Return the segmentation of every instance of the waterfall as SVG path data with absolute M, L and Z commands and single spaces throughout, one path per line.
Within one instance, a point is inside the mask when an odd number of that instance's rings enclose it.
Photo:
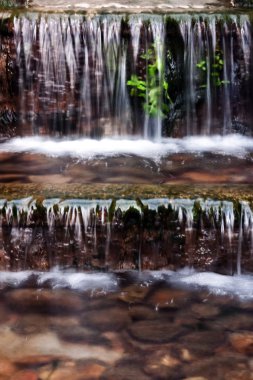
M 138 135 L 146 139 L 161 140 L 162 136 L 168 137 L 168 126 L 178 122 L 178 106 L 181 113 L 181 126 L 180 135 L 198 135 L 227 134 L 232 132 L 240 125 L 246 122 L 249 111 L 246 107 L 250 97 L 251 70 L 252 66 L 251 51 L 251 23 L 247 15 L 231 15 L 224 18 L 220 14 L 204 15 L 171 15 L 167 18 L 156 15 L 136 15 L 125 18 L 121 15 L 101 15 L 86 19 L 81 15 L 41 15 L 34 13 L 14 17 L 14 26 L 16 49 L 16 61 L 18 69 L 19 101 L 18 107 L 22 135 L 29 134 L 28 125 L 34 134 L 59 136 L 70 135 L 81 135 L 95 138 Z M 242 85 L 245 94 L 242 100 Z M 173 24 L 174 32 L 170 35 Z
M 219 253 L 235 259 L 233 270 L 240 274 L 245 270 L 245 263 L 252 259 L 253 245 L 253 213 L 252 204 L 245 201 L 240 201 L 240 210 L 238 204 L 225 200 L 204 199 L 156 198 L 135 200 L 121 199 L 115 200 L 89 199 L 69 199 L 51 198 L 40 201 L 29 197 L 15 200 L 0 200 L 0 217 L 1 225 L 0 244 L 7 253 L 16 252 L 18 256 L 24 255 L 26 263 L 31 254 L 29 250 L 39 236 L 39 244 L 45 244 L 51 247 L 48 260 L 56 265 L 60 265 L 71 246 L 77 256 L 83 255 L 84 262 L 89 262 L 91 257 L 99 257 L 102 248 L 102 255 L 99 259 L 101 267 L 107 268 L 117 265 L 113 268 L 142 268 L 142 264 L 158 253 L 161 256 L 165 255 L 166 261 L 172 255 L 173 261 L 184 252 L 188 259 L 187 264 L 191 266 L 202 261 L 211 264 L 215 259 L 219 260 Z M 134 255 L 130 252 L 136 252 L 132 262 L 127 260 Z M 122 257 L 126 257 L 126 262 L 121 262 Z

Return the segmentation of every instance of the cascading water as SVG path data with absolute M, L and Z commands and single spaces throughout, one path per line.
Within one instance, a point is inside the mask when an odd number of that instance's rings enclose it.
M 28 134 L 27 125 L 31 125 L 33 133 L 58 135 L 75 134 L 96 137 L 136 135 L 157 140 L 169 135 L 224 134 L 233 132 L 242 124 L 246 130 L 251 114 L 246 106 L 249 100 L 251 77 L 251 24 L 247 16 L 198 15 L 153 16 L 130 16 L 128 20 L 121 16 L 97 16 L 87 20 L 83 16 L 39 15 L 33 13 L 14 18 L 15 41 L 17 46 L 16 62 L 19 69 L 20 119 L 23 125 L 21 131 L 23 135 Z M 181 132 L 175 131 L 175 126 L 181 120 Z M 241 101 L 242 91 L 246 94 Z M 244 88 L 249 89 L 247 95 Z M 174 31 L 172 36 L 171 31 L 172 26 Z
M 159 252 L 161 259 L 151 264 L 156 268 L 165 265 L 163 261 L 173 252 L 175 256 L 172 260 L 180 253 L 180 260 L 185 260 L 185 264 L 195 266 L 211 266 L 215 263 L 217 252 L 227 251 L 228 255 L 233 255 L 238 258 L 233 269 L 239 274 L 245 269 L 245 261 L 249 270 L 251 266 L 251 256 L 253 244 L 253 213 L 251 205 L 245 201 L 240 202 L 240 211 L 237 217 L 236 204 L 230 201 L 217 201 L 210 199 L 171 199 L 167 198 L 135 200 L 102 200 L 70 199 L 62 200 L 58 198 L 46 199 L 41 203 L 30 197 L 23 199 L 10 201 L 0 200 L 1 210 L 1 247 L 13 265 L 17 264 L 11 259 L 17 250 L 19 258 L 24 250 L 25 262 L 29 269 L 29 250 L 32 245 L 40 245 L 45 243 L 36 241 L 40 235 L 50 244 L 54 252 L 50 265 L 64 265 L 65 251 L 70 245 L 75 255 L 85 262 L 89 262 L 93 256 L 99 257 L 101 267 L 121 268 L 130 269 L 136 265 L 140 269 L 144 261 L 151 260 L 157 245 L 155 241 L 159 242 Z M 131 251 L 138 252 L 138 264 L 134 264 Z M 48 253 L 44 258 L 43 265 L 49 260 Z M 72 254 L 66 265 L 71 266 Z M 33 266 L 35 258 L 30 254 Z M 188 256 L 191 251 L 194 261 Z M 103 245 L 103 254 L 99 253 Z M 212 240 L 207 239 L 210 234 Z

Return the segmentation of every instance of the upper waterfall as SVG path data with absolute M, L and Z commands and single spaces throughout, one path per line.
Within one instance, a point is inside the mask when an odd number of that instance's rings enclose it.
M 249 17 L 244 15 L 172 15 L 168 16 L 156 15 L 103 15 L 86 18 L 81 15 L 67 15 L 27 13 L 14 18 L 15 62 L 18 73 L 18 98 L 17 111 L 20 123 L 20 134 L 24 136 L 32 134 L 62 136 L 67 135 L 80 135 L 90 137 L 140 136 L 158 141 L 163 137 L 178 137 L 202 134 L 225 134 L 237 132 L 249 134 L 249 127 L 251 120 L 250 100 L 252 89 L 252 55 L 251 51 L 252 27 Z

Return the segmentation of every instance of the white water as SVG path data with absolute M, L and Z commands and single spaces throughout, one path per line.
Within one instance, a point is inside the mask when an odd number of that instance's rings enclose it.
M 185 121 L 187 128 L 182 132 L 188 135 L 221 133 L 226 135 L 245 122 L 244 117 L 249 111 L 240 104 L 240 113 L 232 106 L 242 99 L 237 95 L 244 92 L 247 99 L 250 84 L 251 56 L 251 24 L 247 15 L 231 15 L 226 18 L 219 14 L 209 15 L 170 15 L 169 24 L 163 15 L 133 15 L 128 19 L 122 15 L 103 15 L 90 17 L 86 19 L 81 15 L 48 15 L 28 13 L 14 18 L 14 30 L 17 65 L 19 72 L 18 82 L 20 94 L 19 98 L 18 111 L 22 125 L 29 130 L 28 134 L 55 135 L 53 136 L 75 133 L 82 136 L 121 136 L 139 133 L 144 137 L 160 141 L 167 116 L 173 111 L 173 102 L 168 100 L 167 95 L 173 96 L 170 92 L 171 84 L 178 84 L 173 72 L 181 69 L 182 82 L 180 86 L 182 90 L 181 108 L 186 110 Z M 135 97 L 128 82 L 133 75 L 146 83 L 146 94 L 140 94 L 144 101 L 137 108 Z M 151 63 L 157 67 L 156 85 L 149 83 L 148 67 Z M 178 35 L 167 36 L 168 28 L 172 20 L 178 24 Z M 176 38 L 183 47 L 172 54 L 171 38 Z M 219 55 L 222 63 L 219 69 L 215 69 L 215 63 Z M 225 83 L 217 84 L 214 80 L 214 75 Z M 165 96 L 164 83 L 168 84 L 168 94 Z M 126 39 L 126 24 L 129 28 L 129 34 Z M 202 97 L 203 107 L 199 108 L 200 97 Z M 200 62 L 204 63 L 204 68 L 198 68 Z M 241 77 L 245 80 L 241 89 Z M 166 76 L 172 76 L 170 80 Z
M 117 282 L 114 274 L 92 273 L 94 274 L 88 273 L 62 272 L 57 270 L 57 268 L 49 272 L 26 271 L 14 272 L 0 272 L 0 284 L 7 286 L 13 286 L 17 287 L 22 286 L 23 283 L 32 277 L 36 277 L 36 284 L 40 287 L 42 287 L 49 283 L 51 284 L 52 288 L 68 288 L 76 290 L 93 290 L 100 289 L 106 291 L 115 290 L 117 287 Z
M 249 299 L 253 299 L 253 277 L 249 275 L 237 275 L 233 276 L 223 275 L 211 272 L 198 272 L 190 268 L 185 268 L 181 270 L 176 272 L 170 271 L 166 271 L 150 272 L 151 277 L 157 280 L 165 280 L 176 285 L 180 285 L 188 289 L 192 289 L 207 288 L 210 292 L 214 294 L 223 296 L 224 295 L 235 296 L 245 300 Z M 144 274 L 144 278 L 148 275 Z
M 0 153 L 8 152 L 15 153 L 34 153 L 57 157 L 68 156 L 79 159 L 88 160 L 97 157 L 116 157 L 120 155 L 135 155 L 158 160 L 165 156 L 176 153 L 190 153 L 199 154 L 207 152 L 225 155 L 229 155 L 242 158 L 246 155 L 253 152 L 253 138 L 248 137 L 237 134 L 222 136 L 192 136 L 181 139 L 173 138 L 164 139 L 160 142 L 154 142 L 149 140 L 124 138 L 120 139 L 103 139 L 99 140 L 91 139 L 61 139 L 55 140 L 47 138 L 35 137 L 14 138 L 5 142 L 0 145 Z
M 246 275 L 238 275 L 234 276 L 222 275 L 211 272 L 198 272 L 189 268 L 185 268 L 177 272 L 164 270 L 147 272 L 130 272 L 137 282 L 141 282 L 149 286 L 155 281 L 160 280 L 164 280 L 175 285 L 185 287 L 189 290 L 193 289 L 206 288 L 210 291 L 210 294 L 236 296 L 243 300 L 253 299 L 253 277 Z M 4 286 L 21 287 L 31 278 L 35 281 L 35 285 L 41 288 L 50 284 L 52 288 L 56 289 L 61 288 L 67 288 L 75 290 L 90 291 L 100 290 L 104 292 L 115 291 L 119 288 L 117 273 L 85 273 L 65 272 L 55 269 L 49 272 L 26 271 L 14 272 L 0 272 L 0 286 Z

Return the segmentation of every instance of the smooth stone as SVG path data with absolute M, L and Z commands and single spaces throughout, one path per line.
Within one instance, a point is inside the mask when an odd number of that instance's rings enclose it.
M 43 380 L 47 380 L 48 378 L 51 380 L 84 380 L 85 378 L 83 374 L 79 373 L 77 373 L 77 369 L 75 368 L 58 368 L 52 373 L 51 371 L 51 374 L 46 372 L 45 375 L 43 372 L 40 377 Z
M 124 360 L 117 362 L 115 366 L 108 369 L 104 372 L 100 378 L 100 380 L 134 380 L 132 379 L 141 380 L 150 380 L 150 377 L 143 373 L 140 367 L 141 367 L 140 363 L 142 362 L 137 363 L 133 360 L 129 359 L 130 360 Z
M 195 377 L 189 377 L 182 379 L 185 380 L 209 380 L 205 377 L 201 377 L 203 376 L 200 377 L 198 375 L 197 377 L 193 376 Z
M 229 371 L 227 372 L 224 377 L 224 380 L 253 380 L 253 373 L 249 370 L 241 370 L 237 369 L 239 370 Z
M 149 375 L 155 378 L 159 375 L 159 379 L 164 380 L 170 379 L 171 380 L 177 380 L 181 373 L 181 363 L 179 359 L 174 356 L 169 352 L 165 350 L 157 350 L 159 351 L 150 352 L 145 362 L 144 368 L 144 372 Z
M 248 355 L 252 355 L 253 353 L 253 333 L 250 331 L 244 331 L 246 332 L 233 333 L 229 335 L 229 341 L 234 349 L 238 352 L 241 353 Z
M 104 309 L 100 311 L 90 311 L 84 312 L 81 316 L 81 322 L 83 326 L 87 326 L 96 329 L 100 331 L 118 331 L 122 329 L 127 327 L 130 322 L 130 318 L 128 314 L 126 309 L 124 309 L 117 307 L 112 308 Z
M 13 320 L 13 316 L 10 312 L 5 306 L 5 304 L 1 299 L 0 304 L 0 323 L 4 323 L 9 322 L 12 318 Z
M 184 348 L 186 348 L 193 357 L 200 357 L 212 355 L 214 351 L 224 344 L 225 340 L 225 336 L 223 332 L 209 331 L 195 331 L 183 336 L 178 339 L 178 343 L 184 344 Z
M 98 359 L 103 358 L 103 361 L 109 363 L 113 363 L 121 358 L 123 354 L 113 349 L 109 346 L 102 346 L 87 344 L 84 342 L 80 344 L 68 342 L 63 343 L 55 333 L 51 332 L 46 332 L 36 335 L 32 335 L 28 337 L 19 336 L 19 335 L 12 332 L 8 326 L 0 326 L 0 356 L 4 355 L 14 361 L 21 359 L 25 356 L 30 356 L 32 352 L 35 355 L 47 355 L 68 357 L 70 359 Z
M 20 371 L 15 373 L 10 379 L 11 380 L 39 380 L 37 373 L 31 370 L 23 370 L 25 371 Z
M 131 324 L 128 330 L 130 334 L 133 338 L 144 342 L 159 343 L 164 343 L 169 342 L 173 340 L 179 336 L 187 332 L 187 330 L 182 328 L 175 327 L 175 325 L 165 320 L 149 320 L 145 321 L 139 321 Z
M 191 329 L 197 330 L 197 326 L 199 322 L 199 321 L 196 315 L 191 311 L 187 309 L 182 308 L 176 313 L 174 321 L 175 325 L 187 327 Z
M 105 372 L 106 368 L 104 365 L 98 362 L 87 361 L 87 363 L 83 362 L 84 363 L 70 363 L 70 365 L 66 365 L 60 366 L 53 371 L 50 376 L 50 380 L 86 380 L 84 379 L 95 380 L 100 379 L 102 374 Z M 43 372 L 40 376 L 43 380 L 44 374 L 43 376 Z
M 243 313 L 238 312 L 233 315 L 220 316 L 220 317 L 206 324 L 206 326 L 210 329 L 217 330 L 221 330 L 223 331 L 228 330 L 232 332 L 240 330 L 252 330 L 253 328 L 253 320 L 251 315 Z
M 190 300 L 190 294 L 187 292 L 183 290 L 170 288 L 163 288 L 161 289 L 151 290 L 149 295 L 147 295 L 147 302 L 152 305 L 156 308 L 177 308 L 187 304 Z
M 210 305 L 207 303 L 203 303 L 201 304 L 193 304 L 191 308 L 191 311 L 199 318 L 213 318 L 219 315 L 220 311 L 220 310 L 217 306 L 211 305 Z
M 11 330 L 18 334 L 23 335 L 27 335 L 38 334 L 44 332 L 48 330 L 48 320 L 44 316 L 36 314 L 26 314 L 24 315 L 18 315 L 18 317 L 15 322 L 10 324 Z
M 200 377 L 198 375 L 197 377 L 193 376 L 195 377 L 189 377 L 182 379 L 185 380 L 209 380 L 205 377 L 201 377 L 203 376 Z
M 242 358 L 238 358 L 236 354 L 235 356 L 231 355 L 224 356 L 214 355 L 208 358 L 204 358 L 185 366 L 184 369 L 185 374 L 189 377 L 203 377 L 208 379 L 224 380 L 226 374 L 230 371 L 243 371 L 247 370 L 247 363 L 246 359 Z
M 55 328 L 55 330 L 60 338 L 67 341 L 75 343 L 75 342 L 79 343 L 82 342 L 100 345 L 101 344 L 106 344 L 107 340 L 102 338 L 96 331 L 80 326 L 65 326 L 64 328 L 60 327 L 56 330 Z
M 67 356 L 41 355 L 27 355 L 29 356 L 24 356 L 15 360 L 15 364 L 19 367 L 39 367 L 47 365 L 56 365 L 56 363 L 63 361 L 63 362 L 67 360 Z
M 26 289 L 16 289 L 6 294 L 5 299 L 6 303 L 10 308 L 20 312 L 32 313 L 36 312 L 37 313 L 52 315 L 50 314 L 75 314 L 80 311 L 84 309 L 84 304 L 82 300 L 78 295 L 73 292 L 70 292 L 66 290 L 60 290 L 56 289 L 50 290 L 46 289 L 42 290 Z
M 121 301 L 128 303 L 137 303 L 142 302 L 145 298 L 149 291 L 149 288 L 147 287 L 141 287 L 138 285 L 134 284 L 126 287 L 119 293 L 118 298 Z
M 77 370 L 81 373 L 85 374 L 85 377 L 92 380 L 95 379 L 100 379 L 101 375 L 104 373 L 107 368 L 105 364 L 103 362 L 95 361 L 79 361 L 77 364 Z
M 153 320 L 158 318 L 158 314 L 155 310 L 143 305 L 134 305 L 129 308 L 129 315 L 133 321 L 144 320 Z
M 0 357 L 0 375 L 4 378 L 9 379 L 12 374 L 17 370 L 15 366 L 9 359 L 2 357 Z M 0 379 L 1 380 L 1 376 Z

